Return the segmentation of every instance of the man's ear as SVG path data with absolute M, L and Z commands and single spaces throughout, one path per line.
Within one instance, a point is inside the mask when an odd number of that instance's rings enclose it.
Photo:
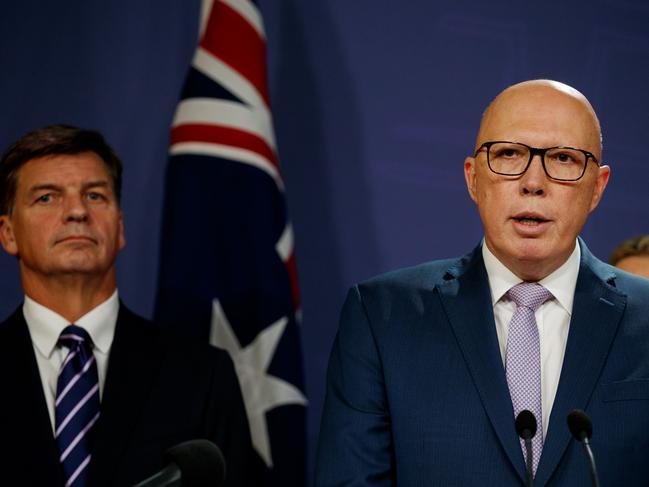
M 467 187 L 469 193 L 472 200 L 477 203 L 476 188 L 476 183 L 475 158 L 471 157 L 466 157 L 464 164 L 464 174 Z
M 14 256 L 18 255 L 18 249 L 14 234 L 12 225 L 10 217 L 7 215 L 0 215 L 0 242 L 7 253 Z
M 126 243 L 125 235 L 123 218 L 123 214 L 121 210 L 120 211 L 119 217 L 118 242 L 118 250 L 120 251 L 125 247 Z
M 598 168 L 599 170 L 595 184 L 591 201 L 590 210 L 591 211 L 595 209 L 599 202 L 607 185 L 610 175 L 610 166 L 605 165 Z

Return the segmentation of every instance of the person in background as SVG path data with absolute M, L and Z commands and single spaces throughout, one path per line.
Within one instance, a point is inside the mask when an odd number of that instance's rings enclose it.
M 609 259 L 610 264 L 628 272 L 647 278 L 649 278 L 649 235 L 643 235 L 628 239 L 623 242 L 614 250 Z
M 164 451 L 180 442 L 200 438 L 211 440 L 222 450 L 227 464 L 225 486 L 249 485 L 249 460 L 252 450 L 247 420 L 237 379 L 229 356 L 223 351 L 175 337 L 130 311 L 118 297 L 115 262 L 125 243 L 123 216 L 120 204 L 122 162 L 98 132 L 56 124 L 30 132 L 9 147 L 0 160 L 0 242 L 6 252 L 17 259 L 25 300 L 7 320 L 0 324 L 0 389 L 4 392 L 0 404 L 0 429 L 4 446 L 2 485 L 41 487 L 131 486 L 164 468 Z

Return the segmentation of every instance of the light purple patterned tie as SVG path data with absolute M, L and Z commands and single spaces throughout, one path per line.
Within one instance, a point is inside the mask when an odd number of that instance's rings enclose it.
M 532 440 L 533 453 L 532 457 L 534 475 L 536 472 L 543 445 L 542 411 L 541 394 L 541 371 L 539 334 L 535 316 L 536 309 L 553 296 L 549 291 L 537 283 L 529 283 L 523 282 L 511 288 L 508 292 L 508 296 L 516 303 L 517 307 L 510 323 L 506 351 L 506 377 L 512 401 L 515 417 L 523 410 L 527 409 L 533 413 L 537 421 L 537 431 Z M 523 456 L 527 457 L 523 439 L 520 439 Z

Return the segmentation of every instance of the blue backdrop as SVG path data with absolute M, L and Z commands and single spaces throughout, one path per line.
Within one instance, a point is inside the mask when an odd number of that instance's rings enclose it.
M 310 456 L 314 451 L 323 396 L 326 363 L 344 293 L 351 283 L 392 268 L 464 253 L 481 239 L 480 221 L 463 183 L 462 162 L 472 150 L 480 114 L 490 99 L 505 86 L 524 79 L 547 77 L 570 83 L 587 95 L 599 113 L 604 133 L 604 159 L 612 167 L 612 177 L 603 200 L 582 234 L 594 253 L 605 259 L 619 240 L 649 231 L 649 172 L 645 145 L 649 132 L 649 3 L 643 0 L 549 1 L 532 3 L 469 0 L 349 1 L 306 2 L 297 0 L 261 0 L 268 35 L 270 85 L 280 156 L 295 233 L 303 302 L 303 340 L 309 408 Z M 156 287 L 163 181 L 169 126 L 193 50 L 200 6 L 198 0 L 132 0 L 52 2 L 25 0 L 0 5 L 0 146 L 5 147 L 26 130 L 60 121 L 101 130 L 125 161 L 123 208 L 126 216 L 127 245 L 118 262 L 120 294 L 126 303 L 144 316 L 152 316 Z M 21 300 L 16 263 L 4 254 L 0 259 L 0 314 L 6 316 Z M 186 238 L 200 238 L 200 228 Z

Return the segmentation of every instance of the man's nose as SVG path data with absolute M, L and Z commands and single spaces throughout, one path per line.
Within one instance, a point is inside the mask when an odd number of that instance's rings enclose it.
M 521 194 L 544 195 L 545 189 L 548 179 L 543 166 L 542 156 L 536 153 L 533 157 L 527 170 L 520 179 Z
M 82 195 L 70 195 L 65 198 L 64 209 L 64 219 L 67 221 L 75 221 L 80 222 L 88 220 L 88 212 L 86 202 Z

